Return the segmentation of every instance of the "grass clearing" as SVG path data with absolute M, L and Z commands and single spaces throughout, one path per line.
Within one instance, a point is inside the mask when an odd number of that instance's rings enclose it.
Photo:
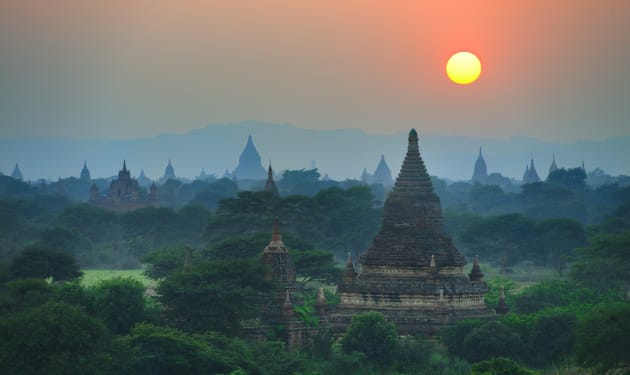
M 518 287 L 517 290 L 522 290 L 522 289 L 545 281 L 557 279 L 563 279 L 567 276 L 560 277 L 555 270 L 549 267 L 541 266 L 537 266 L 527 262 L 526 262 L 508 267 L 508 273 L 501 273 L 500 268 L 493 267 L 489 264 L 484 263 L 480 263 L 481 270 L 484 274 L 484 280 L 489 280 L 498 277 L 509 279 L 517 283 Z M 464 269 L 465 274 L 468 275 L 472 267 L 472 262 L 469 263 Z
M 156 285 L 155 281 L 147 278 L 144 274 L 144 269 L 130 270 L 117 270 L 95 269 L 85 269 L 81 271 L 84 273 L 81 281 L 81 285 L 86 287 L 91 286 L 102 280 L 110 279 L 116 277 L 130 277 L 139 281 L 147 288 L 152 287 L 153 289 Z

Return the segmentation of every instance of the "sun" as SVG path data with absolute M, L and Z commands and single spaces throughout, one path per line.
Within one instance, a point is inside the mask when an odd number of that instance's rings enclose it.
M 446 72 L 449 78 L 454 82 L 458 84 L 464 85 L 472 83 L 477 80 L 481 72 L 481 62 L 477 56 L 470 52 L 465 51 L 461 51 L 452 55 L 448 60 L 446 64 Z

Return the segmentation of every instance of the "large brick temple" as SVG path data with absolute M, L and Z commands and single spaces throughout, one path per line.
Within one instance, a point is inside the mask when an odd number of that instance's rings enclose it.
M 385 203 L 382 226 L 371 246 L 359 259 L 360 273 L 356 272 L 351 258 L 349 258 L 343 280 L 338 289 L 340 300 L 335 312 L 330 316 L 329 323 L 334 330 L 341 332 L 349 325 L 354 314 L 370 311 L 377 311 L 383 314 L 387 320 L 395 323 L 400 334 L 434 334 L 442 327 L 461 319 L 489 317 L 495 314 L 483 301 L 488 289 L 476 260 L 471 273 L 466 277 L 463 270 L 466 261 L 453 244 L 451 239 L 445 232 L 440 202 L 435 192 L 419 151 L 417 132 L 413 129 L 409 132 L 407 153 L 395 184 Z

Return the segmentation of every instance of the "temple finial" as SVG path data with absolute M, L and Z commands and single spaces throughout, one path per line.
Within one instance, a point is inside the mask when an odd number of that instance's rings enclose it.
M 277 216 L 274 221 L 274 227 L 272 237 L 271 243 L 282 243 L 282 239 L 279 227 L 279 220 Z
M 509 307 L 506 302 L 504 286 L 500 289 L 499 300 L 496 310 L 495 308 L 497 314 L 507 314 L 509 311 Z
M 285 292 L 285 299 L 282 308 L 284 317 L 291 317 L 293 314 L 293 308 L 291 300 L 290 291 L 287 289 Z
M 183 265 L 184 270 L 190 270 L 188 269 L 192 268 L 192 252 L 191 248 L 187 245 L 185 249 L 184 260 L 184 267 Z
M 476 255 L 475 254 L 473 262 L 473 266 L 470 273 L 469 272 L 469 277 L 470 281 L 476 282 L 480 282 L 483 281 L 484 274 L 481 271 L 480 266 L 478 260 L 478 256 Z

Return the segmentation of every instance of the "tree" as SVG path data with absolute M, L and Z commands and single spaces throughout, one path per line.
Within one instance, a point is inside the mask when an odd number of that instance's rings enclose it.
M 0 295 L 0 313 L 10 313 L 41 305 L 53 299 L 53 288 L 43 279 L 18 279 L 7 282 L 2 288 Z
M 382 314 L 373 311 L 365 313 L 354 315 L 351 323 L 341 341 L 341 345 L 343 353 L 351 353 L 356 351 L 365 354 L 367 359 L 381 365 L 385 365 L 391 362 L 398 345 L 398 337 L 395 325 L 385 320 Z
M 510 302 L 513 311 L 523 314 L 532 314 L 544 309 L 571 305 L 590 304 L 594 304 L 602 300 L 602 296 L 597 294 L 595 291 L 577 285 L 574 281 L 562 280 L 549 280 L 526 288 L 519 293 L 513 296 Z
M 586 244 L 586 236 L 582 224 L 575 220 L 558 218 L 560 219 L 550 219 L 537 223 L 535 227 L 536 235 L 537 251 L 539 248 L 539 253 L 537 257 L 540 261 L 547 255 L 547 261 L 558 273 L 560 277 L 566 265 L 567 260 L 571 257 L 573 249 Z
M 464 338 L 474 329 L 479 327 L 484 323 L 478 319 L 464 319 L 466 320 L 461 320 L 450 326 L 445 327 L 440 333 L 440 337 L 448 349 L 449 354 L 460 357 L 465 357 L 464 344 Z
M 499 357 L 477 363 L 472 366 L 472 375 L 535 375 L 535 372 L 521 366 L 512 359 Z
M 581 190 L 586 188 L 586 180 L 587 176 L 584 170 L 578 167 L 579 168 L 573 168 L 567 169 L 561 168 L 556 170 L 549 174 L 546 180 L 548 183 L 560 185 L 573 190 Z
M 308 250 L 304 251 L 300 250 L 290 250 L 290 254 L 293 260 L 297 272 L 297 276 L 302 278 L 302 284 L 305 284 L 314 279 L 327 283 L 335 283 L 339 281 L 341 276 L 342 271 L 336 267 L 333 254 L 332 252 L 323 250 Z
M 279 182 L 279 189 L 282 191 L 286 191 L 290 194 L 312 196 L 319 190 L 318 182 L 320 175 L 317 168 L 308 170 L 303 169 L 299 170 L 289 170 L 284 172 L 282 178 Z
M 141 374 L 226 374 L 239 369 L 245 369 L 247 374 L 261 374 L 260 370 L 251 360 L 248 348 L 236 339 L 231 339 L 216 333 L 210 333 L 203 335 L 191 335 L 172 328 L 155 326 L 147 323 L 141 323 L 134 327 L 128 336 L 122 338 L 121 346 L 128 348 L 126 373 Z
M 183 268 L 185 256 L 186 247 L 182 246 L 178 246 L 176 247 L 167 247 L 148 253 L 143 259 L 144 262 L 148 263 L 148 267 L 145 269 L 144 274 L 151 279 L 157 280 L 165 277 L 174 272 Z M 193 253 L 192 248 L 190 253 Z
M 480 361 L 490 359 L 494 357 L 516 357 L 523 352 L 523 341 L 519 335 L 507 326 L 497 321 L 492 321 L 473 329 L 464 339 L 463 346 L 464 358 L 472 362 Z
M 173 324 L 185 330 L 201 332 L 211 330 L 232 334 L 237 334 L 240 330 L 242 320 L 257 316 L 259 312 L 257 306 L 266 298 L 265 293 L 272 293 L 272 285 L 270 281 L 265 279 L 266 268 L 256 260 L 244 259 L 229 259 L 212 261 L 196 264 L 191 269 L 174 272 L 161 281 L 158 287 L 159 301 L 169 308 L 164 311 L 167 319 Z
M 106 363 L 106 351 L 110 342 L 110 338 L 104 325 L 95 318 L 88 316 L 82 308 L 61 303 L 51 302 L 13 315 L 0 317 L 0 363 L 3 373 L 10 374 L 92 374 L 104 369 Z
M 11 261 L 9 267 L 9 273 L 14 278 L 51 278 L 55 281 L 62 281 L 75 279 L 82 276 L 82 272 L 79 271 L 79 267 L 73 256 L 64 252 L 51 250 L 40 247 L 29 247 Z
M 132 278 L 127 278 L 118 277 L 110 279 L 102 280 L 88 290 L 90 301 L 90 305 L 96 316 L 100 317 L 106 324 L 112 333 L 120 334 L 127 333 L 137 323 L 146 319 L 144 296 L 144 286 L 138 281 Z
M 546 365 L 554 361 L 558 361 L 567 358 L 573 354 L 574 338 L 574 332 L 576 324 L 576 317 L 568 313 L 558 313 L 539 317 L 535 322 L 531 330 L 529 337 L 529 341 L 530 353 L 528 362 L 540 366 Z
M 485 258 L 493 258 L 500 261 L 505 265 L 513 264 L 521 260 L 528 255 L 530 242 L 534 236 L 534 223 L 531 219 L 519 214 L 507 214 L 509 215 L 491 216 L 471 223 L 461 234 L 461 239 L 465 245 L 477 254 Z
M 630 303 L 622 303 L 603 305 L 594 309 L 583 319 L 579 322 L 576 331 L 576 356 L 579 363 L 586 366 L 598 368 L 602 374 L 608 369 L 630 365 L 630 347 L 627 342 L 630 335 Z
M 630 256 L 630 232 L 626 232 L 618 235 L 600 235 L 589 239 L 590 245 L 586 247 L 576 249 L 576 258 L 572 265 L 570 272 L 571 276 L 582 285 L 595 289 L 601 292 L 606 292 L 611 289 L 625 294 L 628 291 L 630 283 Z

